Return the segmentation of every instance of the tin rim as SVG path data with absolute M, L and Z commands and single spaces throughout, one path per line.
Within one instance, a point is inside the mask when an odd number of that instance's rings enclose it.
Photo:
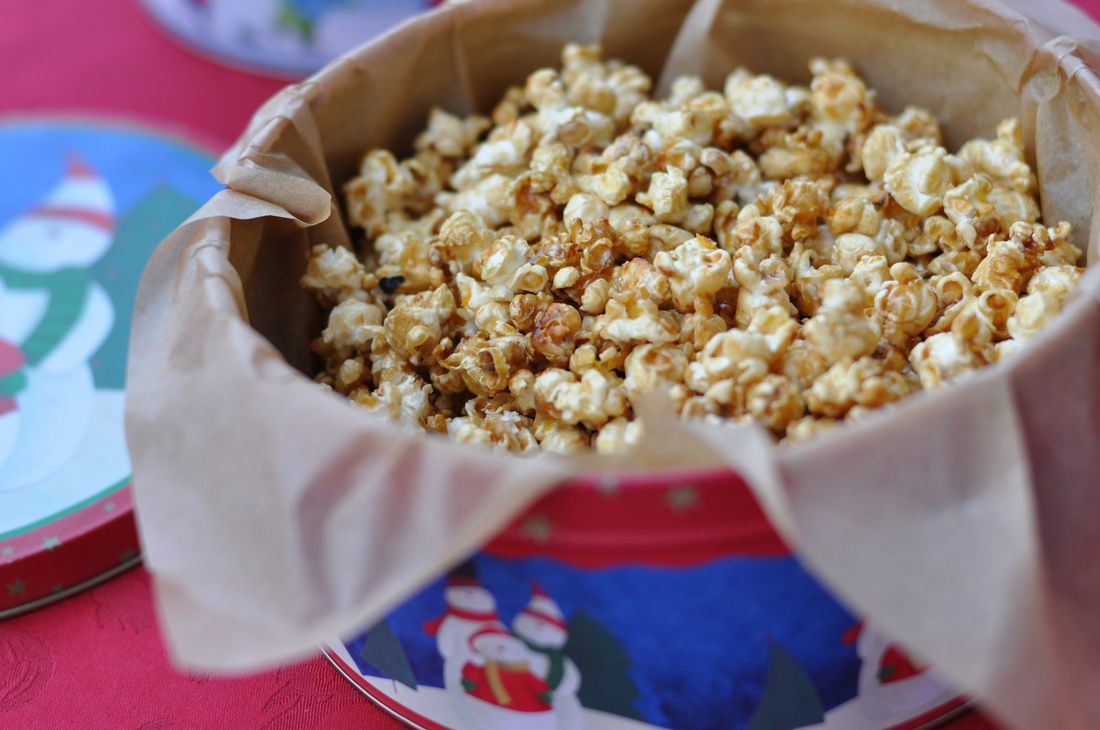
M 330 665 L 374 705 L 408 726 L 417 730 L 451 730 L 422 716 L 380 691 L 367 687 L 327 645 L 320 645 L 319 649 Z M 916 725 L 912 721 L 888 727 L 884 730 L 932 730 L 943 727 L 947 723 L 973 710 L 974 706 L 973 700 L 965 697 L 957 697 L 915 719 Z

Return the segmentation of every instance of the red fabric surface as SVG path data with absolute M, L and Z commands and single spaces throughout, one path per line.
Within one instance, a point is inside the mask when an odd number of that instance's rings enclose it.
M 87 730 L 97 728 L 157 730 L 171 728 L 260 728 L 269 729 L 318 728 L 370 730 L 392 730 L 404 726 L 375 708 L 322 658 L 245 678 L 227 679 L 185 675 L 172 669 L 166 660 L 153 613 L 148 574 L 139 568 L 69 600 L 0 624 L 0 728 Z
M 355 728 L 359 730 L 392 730 L 403 726 L 374 707 L 321 658 L 252 676 L 228 679 L 184 675 L 169 666 L 155 623 L 146 571 L 137 569 L 64 602 L 0 624 L 0 728 L 54 729 L 125 728 Z M 0 57 L 6 72 L 0 75 L 0 114 L 71 113 L 145 120 L 220 150 L 235 138 L 255 108 L 283 85 L 282 81 L 242 73 L 196 56 L 165 37 L 131 0 L 76 4 L 68 0 L 0 1 Z M 996 726 L 975 712 L 949 723 L 950 730 L 989 730 Z M 1100 14 L 1100 0 L 1082 0 L 1080 4 L 1094 14 Z
M 5 71 L 0 75 L 0 114 L 25 114 L 35 112 L 89 114 L 154 122 L 161 129 L 174 130 L 219 152 L 238 136 L 254 110 L 287 82 L 240 72 L 196 55 L 170 39 L 138 5 L 138 0 L 107 0 L 91 3 L 62 0 L 36 0 L 32 3 L 0 0 L 0 57 Z

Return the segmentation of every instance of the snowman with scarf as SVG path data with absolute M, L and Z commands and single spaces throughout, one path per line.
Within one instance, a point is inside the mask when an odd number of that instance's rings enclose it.
M 562 730 L 577 730 L 583 727 L 582 707 L 577 696 L 581 682 L 581 676 L 574 662 L 563 653 L 569 637 L 568 628 L 561 610 L 556 601 L 539 585 L 535 582 L 532 586 L 532 596 L 525 608 L 517 614 L 512 623 L 513 632 L 526 644 L 531 653 L 531 667 L 546 682 L 554 696 L 553 705 L 558 717 L 558 727 Z
M 446 607 L 440 616 L 423 624 L 424 631 L 435 638 L 438 651 L 444 662 L 444 684 L 453 710 L 460 716 L 465 717 L 464 694 L 461 688 L 463 668 L 468 661 L 472 650 L 469 644 L 470 637 L 483 626 L 499 622 L 495 598 L 478 580 L 476 567 L 472 561 L 467 561 L 453 570 L 447 577 L 444 592 Z
M 472 562 L 467 562 L 455 569 L 447 578 L 444 594 L 446 605 L 443 614 L 423 625 L 425 632 L 436 639 L 438 651 L 445 661 L 466 650 L 467 643 L 472 633 L 486 623 L 498 621 L 497 607 L 494 596 L 480 584 L 476 574 L 476 568 Z
M 115 229 L 114 201 L 106 182 L 82 160 L 73 158 L 64 177 L 39 205 L 23 213 L 0 230 L 0 493 L 36 484 L 61 469 L 77 451 L 92 425 L 97 401 L 90 360 L 108 336 L 114 324 L 114 310 L 107 292 L 92 279 L 90 269 L 111 247 Z
M 553 691 L 531 666 L 532 654 L 525 643 L 497 621 L 483 625 L 470 636 L 461 669 L 459 686 L 447 685 L 454 710 L 470 727 L 479 730 L 558 730 L 560 726 L 553 704 Z

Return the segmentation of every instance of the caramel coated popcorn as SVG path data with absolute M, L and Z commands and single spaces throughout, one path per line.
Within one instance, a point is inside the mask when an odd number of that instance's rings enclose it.
M 992 139 L 975 139 L 949 151 L 934 116 L 913 106 L 891 116 L 847 61 L 816 59 L 808 88 L 736 68 L 717 92 L 692 75 L 674 80 L 667 99 L 650 98 L 652 81 L 640 68 L 602 58 L 600 47 L 572 44 L 563 49 L 561 69 L 541 69 L 507 91 L 488 117 L 455 115 L 435 108 L 408 158 L 370 149 L 344 191 L 348 220 L 363 233 L 359 252 L 321 245 L 312 250 L 303 282 L 329 312 L 326 327 L 313 345 L 325 364 L 317 381 L 357 403 L 410 425 L 468 443 L 521 452 L 629 451 L 645 436 L 634 410 L 653 392 L 664 393 L 684 418 L 759 422 L 781 439 L 801 440 L 1013 354 L 1066 306 L 1082 273 L 1068 224 L 1043 225 L 1018 121 L 1003 120 Z

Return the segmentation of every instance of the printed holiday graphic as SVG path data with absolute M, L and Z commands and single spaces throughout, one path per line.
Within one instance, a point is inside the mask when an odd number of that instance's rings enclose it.
M 441 618 L 425 623 L 425 632 L 436 636 L 439 653 L 444 660 L 444 685 L 455 713 L 472 726 L 487 729 L 583 727 L 581 710 L 576 694 L 581 683 L 577 666 L 563 653 L 569 630 L 559 607 L 536 583 L 529 604 L 516 615 L 510 632 L 500 621 L 493 596 L 478 582 L 471 562 L 448 578 L 445 593 L 447 608 Z
M 0 492 L 21 489 L 47 477 L 72 458 L 94 418 L 100 422 L 104 411 L 113 410 L 118 391 L 96 394 L 90 362 L 115 324 L 115 310 L 102 285 L 95 281 L 92 269 L 110 247 L 116 228 L 114 201 L 106 181 L 79 157 L 71 156 L 65 174 L 47 196 L 0 230 L 0 363 L 0 412 Z
M 874 630 L 849 616 L 788 557 L 727 557 L 679 570 L 638 564 L 588 569 L 544 557 L 508 559 L 482 552 L 433 584 L 357 638 L 334 646 L 336 658 L 371 696 L 395 701 L 391 709 L 408 708 L 418 726 L 456 730 L 626 730 L 644 728 L 745 728 L 749 730 L 885 730 L 951 703 L 955 695 L 936 676 Z
M 159 240 L 218 188 L 207 172 L 211 158 L 179 143 L 130 128 L 45 120 L 0 123 L 0 155 L 8 162 L 0 173 L 0 375 L 0 539 L 66 510 L 86 499 L 126 483 L 130 473 L 123 430 L 123 392 L 129 323 L 137 282 L 148 256 Z

